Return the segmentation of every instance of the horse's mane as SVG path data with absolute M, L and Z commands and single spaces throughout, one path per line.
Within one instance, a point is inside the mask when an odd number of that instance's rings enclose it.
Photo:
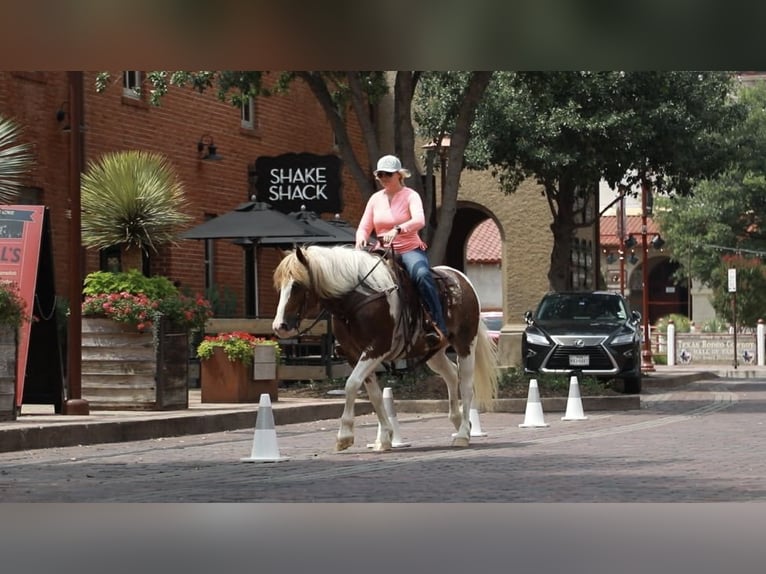
M 348 246 L 338 246 L 328 247 L 314 245 L 303 248 L 310 267 L 310 271 L 299 261 L 295 251 L 289 251 L 274 271 L 274 284 L 277 291 L 289 279 L 311 287 L 320 298 L 333 298 L 341 296 L 360 286 L 363 279 L 366 286 L 376 291 L 382 291 L 395 285 L 394 279 L 387 265 L 381 261 L 380 256 Z

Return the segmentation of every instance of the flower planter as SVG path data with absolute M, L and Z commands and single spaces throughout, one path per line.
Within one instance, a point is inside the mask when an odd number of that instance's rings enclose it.
M 9 421 L 16 420 L 17 416 L 16 397 L 16 384 L 17 346 L 17 330 L 13 327 L 2 325 L 0 328 L 0 421 Z
M 141 333 L 136 330 L 135 326 L 103 318 L 82 317 L 82 345 L 81 384 L 82 396 L 92 409 L 119 410 L 171 410 L 188 408 L 188 331 L 174 327 L 163 320 L 158 329 L 156 343 L 152 332 Z
M 273 376 L 269 379 L 254 379 L 254 371 L 257 365 L 262 365 L 262 369 L 268 370 L 264 363 L 255 363 L 251 366 L 241 362 L 233 362 L 229 360 L 222 348 L 214 348 L 212 357 L 201 361 L 201 402 L 206 403 L 258 403 L 262 393 L 268 393 L 272 402 L 278 401 L 278 382 L 276 378 L 276 365 L 273 361 Z M 273 346 L 262 346 L 271 348 L 273 357 Z

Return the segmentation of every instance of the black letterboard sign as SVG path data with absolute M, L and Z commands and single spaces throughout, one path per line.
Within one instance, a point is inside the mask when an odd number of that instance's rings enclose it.
M 255 163 L 255 184 L 257 201 L 269 203 L 275 209 L 285 213 L 301 210 L 302 205 L 306 210 L 318 213 L 342 213 L 343 205 L 341 191 L 341 160 L 335 155 L 318 155 L 307 153 L 289 153 L 274 157 L 260 156 Z

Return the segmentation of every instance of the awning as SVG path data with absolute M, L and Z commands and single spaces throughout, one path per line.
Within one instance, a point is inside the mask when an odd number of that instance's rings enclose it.
M 260 202 L 249 202 L 240 205 L 232 211 L 209 220 L 181 234 L 183 239 L 248 239 L 254 242 L 263 244 L 263 240 L 269 238 L 282 238 L 283 242 L 291 243 L 297 238 L 302 241 L 310 241 L 309 237 L 313 239 L 327 237 L 329 233 L 315 228 L 307 222 L 298 220 L 294 217 L 272 209 L 268 203 Z

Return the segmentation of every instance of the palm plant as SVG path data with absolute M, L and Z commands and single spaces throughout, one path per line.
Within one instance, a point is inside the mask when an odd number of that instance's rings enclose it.
M 178 228 L 192 219 L 182 211 L 187 205 L 181 181 L 167 158 L 161 154 L 132 150 L 106 153 L 96 161 L 90 161 L 81 181 L 82 229 L 83 244 L 88 247 L 103 248 L 120 245 L 128 249 L 133 245 L 146 253 L 150 250 L 156 251 L 161 244 L 176 243 Z
M 16 143 L 21 133 L 21 128 L 11 120 L 0 116 L 0 203 L 6 204 L 11 203 L 17 196 L 19 191 L 24 185 L 24 179 L 32 165 L 33 157 L 28 143 Z

